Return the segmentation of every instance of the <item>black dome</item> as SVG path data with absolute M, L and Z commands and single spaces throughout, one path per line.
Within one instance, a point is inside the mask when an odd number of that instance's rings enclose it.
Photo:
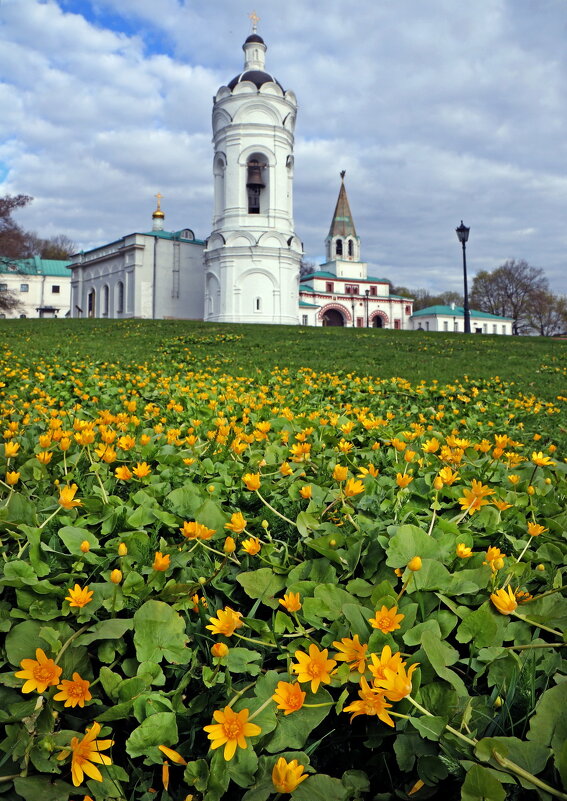
M 265 44 L 264 40 L 257 34 L 250 34 L 252 35 L 248 36 L 244 43 L 244 44 L 254 42 L 258 43 Z
M 260 70 L 247 70 L 234 77 L 228 84 L 228 88 L 232 90 L 236 87 L 237 84 L 243 81 L 249 81 L 255 84 L 258 89 L 264 84 L 270 82 L 276 83 L 283 91 L 283 87 L 279 83 L 272 75 Z

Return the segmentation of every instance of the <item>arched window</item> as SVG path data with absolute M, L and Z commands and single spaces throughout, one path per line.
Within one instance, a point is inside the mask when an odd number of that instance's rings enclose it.
M 116 312 L 120 314 L 124 312 L 124 285 L 122 281 L 117 282 L 117 301 Z
M 94 288 L 89 291 L 87 298 L 87 311 L 88 317 L 95 317 L 96 311 L 96 293 Z
M 103 289 L 102 302 L 102 315 L 107 317 L 109 314 L 109 289 L 108 285 L 104 285 Z
M 350 238 L 348 241 L 348 255 L 349 257 L 353 257 L 353 242 Z
M 337 239 L 336 241 L 335 248 L 335 252 L 337 256 L 342 256 L 343 254 L 343 243 L 342 239 Z
M 251 156 L 247 162 L 246 177 L 246 182 L 248 209 L 248 214 L 260 214 L 262 205 L 262 199 L 266 186 L 264 175 L 264 171 L 267 165 L 261 162 L 258 156 Z

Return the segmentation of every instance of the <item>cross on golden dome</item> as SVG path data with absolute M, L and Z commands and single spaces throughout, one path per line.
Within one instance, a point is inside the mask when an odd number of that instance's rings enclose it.
M 255 10 L 250 14 L 249 15 L 249 19 L 251 20 L 253 33 L 256 33 L 257 29 L 257 24 L 260 20 L 261 18 L 257 15 Z

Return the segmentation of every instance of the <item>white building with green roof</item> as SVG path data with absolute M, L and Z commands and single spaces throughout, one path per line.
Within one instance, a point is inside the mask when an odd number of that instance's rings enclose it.
M 17 306 L 0 314 L 1 318 L 40 318 L 69 316 L 70 300 L 71 272 L 68 261 L 44 259 L 37 256 L 29 259 L 14 260 L 0 258 L 0 292 L 10 292 L 17 302 Z
M 360 239 L 357 235 L 345 187 L 343 170 L 341 174 L 341 184 L 339 194 L 328 235 L 325 241 L 326 259 L 320 270 L 302 277 L 299 289 L 299 322 L 304 325 L 317 326 L 372 327 L 404 330 L 411 329 L 410 320 L 413 308 L 413 300 L 390 293 L 390 282 L 386 279 L 368 275 L 368 264 L 361 260 Z
M 411 317 L 411 329 L 420 330 L 440 332 L 464 332 L 464 311 L 463 307 L 453 304 L 449 306 L 443 305 L 437 305 L 416 311 Z M 513 319 L 470 309 L 471 333 L 499 335 L 512 335 Z

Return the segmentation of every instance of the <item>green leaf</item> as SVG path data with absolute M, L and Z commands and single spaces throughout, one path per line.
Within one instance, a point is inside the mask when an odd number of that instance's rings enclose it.
M 479 765 L 473 765 L 467 772 L 461 792 L 461 801 L 503 801 L 506 797 L 506 793 L 500 782 L 485 768 Z
M 319 774 L 309 777 L 301 783 L 293 793 L 293 801 L 344 801 L 347 797 L 347 792 L 346 788 L 341 781 L 324 774 Z
M 450 670 L 447 666 L 455 663 L 459 658 L 458 652 L 448 644 L 436 638 L 430 631 L 425 631 L 422 637 L 422 646 L 426 654 L 431 665 L 439 677 L 450 683 L 460 696 L 468 696 L 468 691 L 463 681 L 457 674 Z
M 410 722 L 424 738 L 429 740 L 438 741 L 445 730 L 447 720 L 441 717 L 437 716 L 430 717 L 425 715 L 421 717 L 410 717 Z
M 76 645 L 87 645 L 96 640 L 121 639 L 124 636 L 125 632 L 133 628 L 135 622 L 131 619 L 121 619 L 115 618 L 102 621 L 96 624 L 85 634 L 80 636 L 75 642 Z
M 228 670 L 233 673 L 247 673 L 253 676 L 258 675 L 261 669 L 261 665 L 257 664 L 257 661 L 262 659 L 262 653 L 242 647 L 234 647 L 229 650 L 226 660 L 226 665 Z
M 14 560 L 4 564 L 3 573 L 3 577 L 0 581 L 0 586 L 9 586 L 19 588 L 28 585 L 33 585 L 37 583 L 37 576 L 31 565 L 21 560 Z
M 136 727 L 126 741 L 125 747 L 128 754 L 132 757 L 146 756 L 150 764 L 161 764 L 163 756 L 156 746 L 160 745 L 173 746 L 178 742 L 178 733 L 175 712 L 158 712 L 146 718 L 137 728 Z
M 190 482 L 186 481 L 182 487 L 175 489 L 167 495 L 166 501 L 170 508 L 179 516 L 188 520 L 195 519 L 197 511 L 203 502 L 203 497 L 198 487 Z
M 427 558 L 435 559 L 439 554 L 439 546 L 437 541 L 420 528 L 412 525 L 401 525 L 396 528 L 396 533 L 390 538 L 387 549 L 387 565 L 394 568 L 405 568 L 409 561 L 416 555 L 420 556 L 422 559 Z
M 204 759 L 200 759 L 187 763 L 184 774 L 184 779 L 189 785 L 194 787 L 200 792 L 206 791 L 209 775 L 209 769 L 208 762 Z
M 73 786 L 66 783 L 58 779 L 54 779 L 43 776 L 33 776 L 29 777 L 18 777 L 14 779 L 14 787 L 19 796 L 26 801 L 67 801 L 71 793 L 75 792 Z
M 408 595 L 417 591 L 428 590 L 448 590 L 452 579 L 451 575 L 445 566 L 435 559 L 423 558 L 421 569 L 413 574 L 413 580 L 408 583 L 407 588 Z
M 105 693 L 112 699 L 116 698 L 116 692 L 123 680 L 123 677 L 106 666 L 102 666 L 100 669 L 99 676 Z
M 286 716 L 282 711 L 278 711 L 278 721 L 277 726 L 271 738 L 265 747 L 269 753 L 276 753 L 287 748 L 300 749 L 307 741 L 312 730 L 318 726 L 332 710 L 333 697 L 325 690 L 321 688 L 316 694 L 308 692 L 305 700 L 305 704 L 312 704 L 329 703 L 329 706 L 310 708 L 304 707 Z
M 270 568 L 259 568 L 261 569 L 241 573 L 236 576 L 237 581 L 240 583 L 248 597 L 255 599 L 259 599 L 266 605 L 274 609 L 278 607 L 279 601 L 273 597 L 284 588 L 286 583 L 284 577 L 274 574 Z
M 567 682 L 562 682 L 544 692 L 536 705 L 535 712 L 530 722 L 530 726 L 527 736 L 528 740 L 533 741 L 545 746 L 551 746 L 555 754 L 559 754 L 567 738 L 567 717 L 564 712 L 567 707 Z
M 233 759 L 225 763 L 225 767 L 231 779 L 240 787 L 248 787 L 253 783 L 254 777 L 258 767 L 258 758 L 253 748 L 248 744 L 247 749 L 238 748 Z M 220 749 L 215 756 L 219 759 L 225 760 Z
M 507 758 L 528 772 L 536 775 L 543 771 L 551 754 L 549 747 L 538 743 L 523 741 L 515 737 L 508 737 L 499 736 L 480 739 L 475 748 L 475 754 L 480 761 L 492 763 L 493 767 L 499 767 L 498 763 L 493 756 L 494 751 L 502 756 Z
M 69 526 L 65 526 L 58 530 L 58 535 L 71 554 L 79 557 L 83 556 L 80 546 L 83 541 L 87 541 L 92 549 L 99 549 L 99 539 L 87 529 Z
M 317 517 L 302 510 L 298 515 L 296 519 L 296 523 L 299 534 L 303 537 L 309 536 L 310 532 L 316 530 L 319 526 L 319 521 Z
M 174 609 L 164 602 L 155 600 L 149 600 L 140 607 L 134 615 L 134 641 L 138 662 L 151 661 L 159 663 L 163 659 L 173 664 L 188 664 L 192 651 L 186 647 L 187 639 L 184 620 Z
M 504 631 L 507 620 L 501 620 L 502 614 L 498 618 L 490 608 L 490 603 L 487 601 L 474 611 L 469 614 L 462 622 L 458 628 L 455 636 L 458 642 L 465 643 L 472 640 L 478 648 L 493 646 L 498 646 L 502 644 Z

